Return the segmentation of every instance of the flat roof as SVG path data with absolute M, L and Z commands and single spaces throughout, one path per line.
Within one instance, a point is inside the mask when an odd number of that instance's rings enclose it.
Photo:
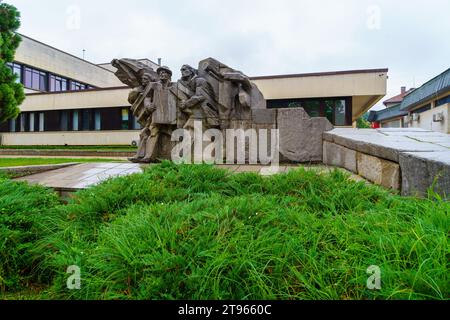
M 39 44 L 47 47 L 62 53 L 69 56 L 73 58 L 84 62 L 94 66 L 102 69 L 103 70 L 113 73 L 112 71 L 102 67 L 102 66 L 76 56 L 72 54 L 52 46 L 40 41 L 30 37 L 17 32 L 21 37 L 26 38 Z
M 311 77 L 329 76 L 342 75 L 352 74 L 371 73 L 386 73 L 390 70 L 387 68 L 383 68 L 381 69 L 368 69 L 356 70 L 336 71 L 324 72 L 312 73 L 290 74 L 263 76 L 250 77 L 251 80 L 263 80 L 276 79 L 288 78 Z
M 387 73 L 390 69 L 385 68 L 383 69 L 374 69 L 352 70 L 343 71 L 323 72 L 315 73 L 293 74 L 277 75 L 249 77 L 251 81 L 252 80 L 279 79 L 295 78 L 304 77 L 330 76 L 341 75 L 353 74 L 370 73 Z M 127 86 L 119 86 L 117 87 L 101 88 L 97 88 L 85 90 L 68 91 L 54 92 L 46 92 L 30 93 L 25 95 L 31 96 L 32 95 L 57 94 L 71 93 L 90 92 L 94 91 L 115 90 L 119 89 L 130 88 Z

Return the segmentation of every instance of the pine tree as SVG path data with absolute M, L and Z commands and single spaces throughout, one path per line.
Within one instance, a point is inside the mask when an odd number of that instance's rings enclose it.
M 25 98 L 24 90 L 22 85 L 16 82 L 17 77 L 6 63 L 13 62 L 16 50 L 20 44 L 21 38 L 16 32 L 20 25 L 20 14 L 14 6 L 0 2 L 0 123 L 1 123 L 7 120 L 16 118 L 20 112 L 19 106 Z

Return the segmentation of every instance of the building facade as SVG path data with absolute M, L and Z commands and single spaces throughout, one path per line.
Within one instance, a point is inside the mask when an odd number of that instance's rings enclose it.
M 129 88 L 123 85 L 114 74 L 114 67 L 107 63 L 97 65 L 74 56 L 23 35 L 22 42 L 10 67 L 18 76 L 18 80 L 24 85 L 26 92 L 26 99 L 20 107 L 21 113 L 18 118 L 7 123 L 0 124 L 0 143 L 4 145 L 128 145 L 138 140 L 140 127 L 130 110 L 128 99 Z M 387 69 L 362 70 L 254 77 L 250 79 L 259 87 L 268 103 L 268 108 L 279 108 L 302 107 L 312 116 L 326 117 L 336 126 L 353 126 L 357 119 L 386 95 Z M 140 61 L 155 69 L 160 65 L 147 59 Z
M 420 128 L 442 133 L 450 134 L 450 123 L 449 119 L 450 113 L 450 68 L 432 79 L 419 88 L 411 90 L 405 94 L 397 104 L 387 109 L 370 113 L 369 121 L 373 123 L 377 126 L 385 127 L 412 128 Z

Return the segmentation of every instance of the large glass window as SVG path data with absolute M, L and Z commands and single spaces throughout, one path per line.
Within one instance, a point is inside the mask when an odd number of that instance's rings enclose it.
M 95 128 L 94 128 L 96 131 L 100 131 L 101 129 L 101 115 L 100 111 L 96 110 L 98 111 L 95 111 Z
M 32 88 L 32 70 L 30 68 L 26 67 L 25 70 L 25 76 L 24 83 L 23 83 L 25 87 L 30 88 Z
M 87 89 L 87 85 L 81 83 L 73 80 L 71 81 L 70 82 L 70 90 L 74 91 L 85 90 Z
M 129 130 L 129 109 L 127 108 L 122 108 L 122 130 Z
M 35 130 L 35 115 L 34 113 L 30 113 L 29 116 L 29 130 L 30 132 L 34 132 Z
M 292 108 L 301 107 L 312 117 L 326 117 L 333 124 L 337 126 L 351 126 L 351 119 L 352 107 L 350 98 L 308 98 L 306 99 L 291 99 L 269 100 L 267 102 L 267 107 L 276 109 L 281 108 Z
M 16 63 L 7 63 L 8 67 L 10 67 L 13 73 L 17 75 L 16 81 L 23 84 L 27 88 L 32 89 L 38 91 L 46 91 L 55 92 L 71 90 L 82 90 L 93 89 L 94 87 L 77 81 L 62 77 L 43 71 L 38 70 L 31 67 L 26 66 Z
M 42 112 L 40 113 L 39 114 L 39 131 L 42 132 L 44 131 L 45 122 L 44 113 Z
M 133 129 L 136 130 L 141 130 L 142 128 L 142 127 L 138 121 L 137 116 L 136 118 L 133 114 L 132 116 L 133 124 Z
M 7 63 L 7 65 L 11 68 L 12 72 L 16 75 L 16 82 L 18 83 L 22 83 L 22 66 L 20 64 L 12 63 Z
M 60 77 L 55 75 L 50 75 L 50 91 L 53 92 L 67 91 L 68 89 L 68 80 L 65 78 Z
M 11 119 L 10 122 L 10 131 L 12 132 L 16 132 L 16 119 Z
M 345 126 L 346 124 L 346 101 L 344 100 L 337 100 L 336 102 L 335 100 L 334 117 L 334 125 L 339 126 Z
M 306 102 L 302 103 L 302 106 L 306 112 L 307 112 L 310 117 L 320 117 L 321 115 L 321 106 L 320 101 L 316 100 L 311 100 L 309 101 L 304 101 Z
M 69 118 L 68 111 L 63 111 L 61 112 L 60 123 L 60 130 L 63 131 L 68 131 L 69 125 Z
M 25 78 L 23 83 L 25 87 L 38 91 L 47 91 L 47 74 L 44 72 L 27 67 L 25 67 Z
M 85 131 L 89 131 L 90 129 L 90 110 L 83 110 L 82 113 L 82 130 Z
M 73 113 L 72 122 L 72 130 L 74 131 L 78 131 L 79 129 L 79 113 L 78 111 L 74 111 Z
M 21 113 L 20 116 L 20 132 L 25 132 L 26 130 L 26 115 L 25 113 Z

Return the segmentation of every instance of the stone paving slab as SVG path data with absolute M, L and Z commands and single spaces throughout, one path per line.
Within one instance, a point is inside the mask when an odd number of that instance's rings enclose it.
M 110 178 L 119 177 L 137 173 L 142 173 L 148 165 L 125 163 L 86 163 L 66 168 L 33 175 L 16 179 L 18 181 L 26 181 L 32 184 L 39 184 L 60 191 L 69 192 L 73 192 L 93 186 L 102 182 Z M 217 165 L 218 168 L 229 170 L 232 173 L 237 173 L 250 172 L 265 175 L 270 175 L 284 173 L 303 167 L 308 170 L 315 170 L 318 172 L 328 172 L 335 169 L 324 166 L 310 166 L 288 165 L 282 165 L 276 171 L 269 170 L 271 167 L 259 165 Z M 362 178 L 352 175 L 351 178 L 360 182 Z

